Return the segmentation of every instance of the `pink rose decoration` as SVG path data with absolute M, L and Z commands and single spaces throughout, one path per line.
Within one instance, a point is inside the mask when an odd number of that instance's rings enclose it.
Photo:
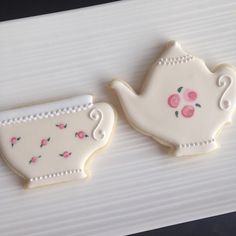
M 187 118 L 189 118 L 193 116 L 194 115 L 194 111 L 195 111 L 194 107 L 190 105 L 187 105 L 183 107 L 181 111 L 182 115 Z
M 190 101 L 191 102 L 196 100 L 198 96 L 197 95 L 197 94 L 194 90 L 186 89 L 183 94 L 184 97 L 186 101 Z
M 65 158 L 66 158 L 70 157 L 72 153 L 67 151 L 65 151 L 61 154 L 58 154 L 61 156 Z
M 89 137 L 84 131 L 80 131 L 75 133 L 75 137 L 78 137 L 76 138 L 82 139 L 86 137 L 86 138 Z
M 42 139 L 41 142 L 40 147 L 46 146 L 50 140 L 50 136 L 48 139 Z
M 170 95 L 168 99 L 168 103 L 170 107 L 174 108 L 178 107 L 178 106 L 180 102 L 180 95 L 178 94 L 173 94 L 171 95 Z
M 67 126 L 67 124 L 62 123 L 55 125 L 60 129 L 65 129 Z
M 202 107 L 201 104 L 195 102 L 193 105 L 189 105 L 188 103 L 193 102 L 197 100 L 198 96 L 197 92 L 191 89 L 185 89 L 184 93 L 183 91 L 184 87 L 182 86 L 177 89 L 177 91 L 178 93 L 170 95 L 168 98 L 168 105 L 172 108 L 176 108 L 179 106 L 180 102 L 181 101 L 182 101 L 181 106 L 180 108 L 182 116 L 186 118 L 189 118 L 193 116 L 195 111 L 195 107 L 200 108 Z M 179 118 L 180 111 L 176 109 L 174 113 L 177 118 Z M 184 100 L 184 101 L 181 100 L 183 96 Z M 182 103 L 185 101 L 185 104 Z M 187 105 L 186 103 L 187 101 Z
M 10 140 L 10 142 L 12 146 L 12 147 L 22 138 L 20 137 L 12 137 Z

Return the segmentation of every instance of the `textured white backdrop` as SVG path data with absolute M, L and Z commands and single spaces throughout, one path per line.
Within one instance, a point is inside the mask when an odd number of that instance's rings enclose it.
M 85 235 L 123 235 L 229 212 L 236 211 L 236 125 L 226 128 L 221 136 L 222 149 L 209 155 L 187 158 L 176 158 L 168 156 L 163 148 L 150 139 L 141 135 L 128 126 L 113 94 L 106 88 L 106 83 L 115 77 L 125 79 L 138 90 L 149 67 L 157 57 L 164 43 L 171 39 L 178 40 L 183 46 L 194 54 L 205 59 L 209 65 L 222 62 L 236 64 L 236 2 L 218 0 L 196 1 L 182 0 L 176 1 L 142 0 L 131 0 L 42 16 L 0 23 L 0 110 L 69 97 L 74 95 L 88 93 L 93 93 L 98 100 L 110 101 L 118 107 L 119 121 L 113 141 L 109 149 L 94 160 L 91 167 L 93 175 L 88 181 L 63 184 L 32 190 L 24 190 L 18 177 L 12 173 L 0 159 L 0 236 L 7 236 L 59 236 L 68 235 L 72 236 Z

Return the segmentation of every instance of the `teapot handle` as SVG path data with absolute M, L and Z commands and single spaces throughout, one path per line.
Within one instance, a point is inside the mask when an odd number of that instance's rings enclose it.
M 216 84 L 219 88 L 223 88 L 223 92 L 222 92 L 218 101 L 219 108 L 223 111 L 226 111 L 231 110 L 232 106 L 232 102 L 230 98 L 226 98 L 228 97 L 232 97 L 230 94 L 233 87 L 235 87 L 234 83 L 235 83 L 236 76 L 236 72 L 234 68 L 229 65 L 222 64 L 222 65 L 217 66 L 216 70 L 215 70 L 217 78 L 216 80 Z M 234 96 L 236 95 L 235 93 Z

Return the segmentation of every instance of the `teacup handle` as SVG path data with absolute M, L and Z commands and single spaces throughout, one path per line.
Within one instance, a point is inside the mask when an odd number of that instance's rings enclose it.
M 95 107 L 95 108 L 92 109 L 89 113 L 89 118 L 95 121 L 99 121 L 98 122 L 92 132 L 92 136 L 96 141 L 100 141 L 100 140 L 104 139 L 105 135 L 105 131 L 101 129 L 100 130 L 101 122 L 102 124 L 104 118 L 103 116 L 103 112 L 99 109 Z

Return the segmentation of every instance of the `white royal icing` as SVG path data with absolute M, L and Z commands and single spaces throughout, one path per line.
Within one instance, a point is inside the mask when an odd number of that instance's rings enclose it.
M 157 63 L 157 64 L 162 65 L 171 65 L 171 66 L 179 64 L 191 62 L 189 61 L 193 60 L 193 56 L 188 54 L 186 54 L 186 55 L 174 57 L 160 58 Z
M 226 123 L 230 123 L 236 103 L 236 84 L 234 81 L 236 78 L 236 71 L 231 65 L 218 65 L 214 71 L 209 70 L 204 61 L 185 52 L 177 42 L 170 42 L 160 59 L 154 65 L 140 94 L 136 94 L 132 89 L 125 81 L 117 80 L 112 81 L 111 86 L 115 91 L 119 99 L 124 112 L 132 126 L 142 133 L 153 138 L 160 143 L 169 147 L 173 151 L 176 156 L 182 156 L 199 154 L 211 151 L 218 147 L 216 139 L 219 132 Z
M 219 99 L 219 105 L 220 109 L 225 110 L 229 110 L 231 106 L 231 102 L 230 100 L 226 100 L 224 99 L 228 90 L 230 89 L 233 83 L 233 80 L 231 76 L 229 75 L 224 75 L 224 74 L 220 76 L 217 81 L 217 86 L 221 87 L 225 87 L 225 89 L 222 94 L 220 98 Z M 226 79 L 228 79 L 229 83 L 227 86 Z
M 86 165 L 89 158 L 98 150 L 105 147 L 108 143 L 116 121 L 114 109 L 108 103 L 97 103 L 93 104 L 92 96 L 84 96 L 62 101 L 4 112 L 0 113 L 0 119 L 2 123 L 0 126 L 0 146 L 3 158 L 10 167 L 27 181 L 29 187 L 34 187 L 72 180 L 84 178 L 88 176 L 88 171 Z
M 16 109 L 0 112 L 0 126 L 2 126 L 12 124 L 31 121 L 39 119 L 57 116 L 64 114 L 67 114 L 77 112 L 83 110 L 85 110 L 93 106 L 93 97 L 90 95 L 81 95 L 83 96 L 78 96 L 73 98 L 67 99 L 60 101 L 43 104 Z
M 99 121 L 95 128 L 94 128 L 92 132 L 92 136 L 95 140 L 99 141 L 97 140 L 102 140 L 105 136 L 105 131 L 103 130 L 98 130 L 100 126 L 103 121 L 103 115 L 102 111 L 96 108 L 95 108 L 91 110 L 89 114 L 90 119 L 97 121 L 97 120 Z

